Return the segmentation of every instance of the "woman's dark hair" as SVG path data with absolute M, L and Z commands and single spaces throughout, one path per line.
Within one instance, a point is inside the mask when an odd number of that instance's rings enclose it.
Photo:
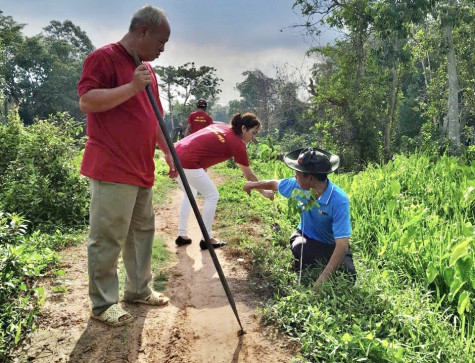
M 256 115 L 255 115 L 251 113 L 246 113 L 242 114 L 240 113 L 236 113 L 233 117 L 231 121 L 231 125 L 233 130 L 235 134 L 240 135 L 242 134 L 242 126 L 245 126 L 247 130 L 254 128 L 256 126 L 261 126 L 261 124 Z

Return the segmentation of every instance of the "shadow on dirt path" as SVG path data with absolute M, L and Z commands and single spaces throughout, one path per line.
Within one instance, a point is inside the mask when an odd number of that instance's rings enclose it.
M 239 326 L 228 301 L 208 251 L 201 251 L 198 244 L 202 234 L 193 215 L 190 219 L 190 233 L 193 243 L 185 247 L 176 247 L 174 243 L 177 229 L 178 211 L 183 193 L 178 188 L 172 192 L 169 202 L 156 211 L 156 233 L 163 237 L 169 250 L 176 256 L 169 269 L 166 293 L 171 299 L 167 306 L 158 308 L 121 302 L 124 308 L 136 317 L 134 322 L 124 327 L 111 328 L 89 318 L 89 307 L 87 269 L 87 253 L 85 244 L 65 249 L 62 259 L 67 292 L 62 294 L 52 293 L 53 280 L 45 288 L 49 297 L 44 305 L 38 328 L 27 341 L 17 351 L 15 361 L 54 362 L 184 362 L 194 363 L 209 362 L 291 362 L 295 352 L 293 345 L 278 337 L 273 330 L 261 328 L 255 308 L 259 298 L 249 291 L 246 273 L 237 262 L 226 260 L 223 250 L 216 250 L 217 254 L 235 300 L 238 312 L 246 334 L 238 338 Z

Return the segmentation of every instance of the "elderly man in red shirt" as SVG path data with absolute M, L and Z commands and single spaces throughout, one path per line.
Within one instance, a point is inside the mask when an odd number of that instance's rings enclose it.
M 151 275 L 151 255 L 154 236 L 154 214 L 152 204 L 152 188 L 154 181 L 154 152 L 157 144 L 165 154 L 165 158 L 170 167 L 170 177 L 176 177 L 177 173 L 164 137 L 159 127 L 152 107 L 144 89 L 149 83 L 162 113 L 157 82 L 152 67 L 146 62 L 153 61 L 162 53 L 170 35 L 170 26 L 163 11 L 149 5 L 140 9 L 133 15 L 128 32 L 119 42 L 107 45 L 94 51 L 86 58 L 78 88 L 81 110 L 87 114 L 87 141 L 81 167 L 81 174 L 90 178 L 91 199 L 90 212 L 90 231 L 88 245 L 89 292 L 92 303 L 91 317 L 111 326 L 123 325 L 134 318 L 120 307 L 117 266 L 121 251 L 127 275 L 124 290 L 124 300 L 132 302 L 154 305 L 163 305 L 168 302 L 168 298 L 150 288 Z M 136 68 L 132 54 L 133 49 L 144 63 Z

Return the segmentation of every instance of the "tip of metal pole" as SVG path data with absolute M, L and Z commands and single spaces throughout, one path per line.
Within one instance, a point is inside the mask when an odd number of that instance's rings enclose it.
M 244 335 L 245 334 L 247 333 L 245 331 L 241 329 L 241 330 L 237 332 L 237 336 L 239 337 Z

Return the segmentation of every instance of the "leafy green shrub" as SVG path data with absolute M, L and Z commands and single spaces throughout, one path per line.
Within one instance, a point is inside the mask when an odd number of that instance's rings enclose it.
M 468 146 L 466 151 L 466 155 L 465 157 L 468 162 L 469 160 L 469 163 L 473 163 L 475 160 L 475 145 L 471 145 L 469 146 Z
M 25 236 L 26 229 L 25 220 L 21 217 L 0 212 L 0 304 L 1 308 L 0 313 L 0 360 L 7 361 L 10 349 L 35 325 L 35 317 L 38 313 L 39 306 L 43 299 L 44 290 L 35 286 L 35 279 L 42 276 L 52 264 L 56 263 L 58 257 L 51 249 L 39 246 L 35 238 Z
M 26 233 L 26 222 L 23 217 L 15 214 L 5 213 L 0 211 L 0 245 L 4 245 L 8 243 L 12 244 L 16 243 L 18 239 Z
M 11 112 L 9 115 L 9 124 L 0 124 L 0 140 L 3 140 L 0 144 L 0 186 L 4 185 L 3 184 L 4 176 L 11 162 L 12 162 L 16 159 L 18 150 L 20 146 L 21 140 L 24 133 L 24 129 L 17 113 Z
M 88 208 L 87 181 L 79 175 L 77 166 L 73 162 L 78 152 L 74 137 L 78 132 L 77 126 L 73 122 L 66 114 L 59 114 L 47 121 L 39 121 L 28 127 L 22 126 L 17 118 L 11 116 L 9 124 L 0 126 L 0 134 L 5 135 L 7 140 L 7 145 L 2 145 L 0 152 L 0 166 L 3 170 L 0 188 L 2 192 L 0 196 L 0 204 L 6 207 L 9 212 L 21 213 L 24 217 L 30 221 L 33 227 L 54 230 L 58 227 L 72 227 L 84 225 L 88 214 Z
M 254 192 L 252 198 L 247 198 L 242 189 L 244 182 L 237 177 L 237 172 L 224 167 L 217 169 L 234 180 L 220 186 L 219 221 L 226 233 L 235 237 L 230 246 L 250 255 L 252 285 L 266 290 L 274 298 L 268 301 L 263 311 L 266 319 L 276 324 L 301 343 L 303 357 L 311 361 L 346 362 L 361 360 L 388 362 L 434 362 L 445 361 L 464 362 L 473 359 L 475 339 L 475 320 L 473 304 L 475 293 L 475 162 L 468 165 L 456 158 L 436 155 L 438 151 L 432 153 L 397 156 L 386 165 L 374 165 L 357 174 L 336 174 L 329 177 L 350 196 L 353 233 L 351 244 L 358 274 L 356 286 L 351 287 L 337 275 L 316 294 L 308 288 L 316 277 L 306 275 L 301 286 L 297 285 L 297 277 L 289 271 L 291 254 L 288 250 L 288 238 L 297 224 L 298 217 L 287 215 L 286 199 L 279 197 L 273 202 L 267 201 Z M 250 163 L 260 179 L 279 179 L 293 174 L 282 162 L 274 162 L 266 158 L 260 161 L 257 153 Z M 282 228 L 275 232 L 271 227 L 276 222 Z M 236 225 L 240 226 L 234 231 L 229 231 Z
M 383 362 L 439 362 L 443 361 L 466 362 L 468 357 L 463 340 L 457 339 L 456 326 L 450 323 L 451 317 L 437 313 L 437 306 L 416 287 L 401 282 L 396 274 L 376 268 L 360 269 L 359 283 L 354 287 L 349 288 L 344 279 L 338 276 L 332 279 L 331 284 L 324 284 L 317 294 L 307 288 L 295 288 L 287 295 L 277 295 L 263 307 L 264 321 L 276 323 L 289 335 L 299 340 L 303 357 L 313 362 L 349 362 L 360 361 Z
M 361 251 L 381 260 L 386 267 L 397 270 L 409 279 L 416 280 L 433 289 L 438 300 L 442 300 L 461 314 L 470 309 L 472 300 L 475 295 L 475 270 L 473 264 L 475 254 L 475 166 L 462 165 L 458 159 L 444 156 L 436 160 L 429 156 L 418 154 L 409 157 L 396 156 L 392 162 L 380 167 L 370 167 L 363 173 L 342 180 L 340 184 L 349 194 L 351 202 L 354 234 L 354 246 Z

